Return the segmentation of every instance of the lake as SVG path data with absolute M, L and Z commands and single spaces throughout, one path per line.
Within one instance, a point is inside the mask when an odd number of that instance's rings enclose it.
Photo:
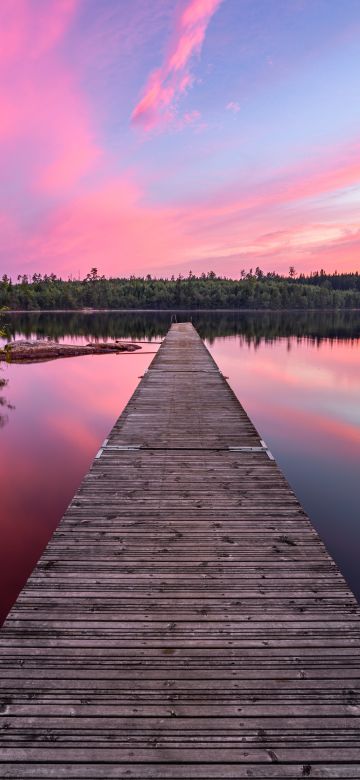
M 191 319 L 241 402 L 266 442 L 355 594 L 360 599 L 359 549 L 360 542 L 360 312 L 250 312 L 66 313 L 6 314 L 6 322 L 10 338 L 46 337 L 76 343 L 117 338 L 142 341 L 142 352 L 89 356 L 25 365 L 0 364 L 0 379 L 7 379 L 7 384 L 0 392 L 2 403 L 0 407 L 0 618 L 4 618 L 37 561 L 105 437 L 122 411 L 175 317 L 179 321 Z

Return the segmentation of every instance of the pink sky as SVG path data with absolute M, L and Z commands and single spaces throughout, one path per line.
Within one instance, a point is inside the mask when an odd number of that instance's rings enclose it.
M 360 157 L 358 92 L 360 8 L 356 0 L 348 0 L 345 8 L 319 0 L 299 2 L 284 0 L 275 15 L 264 0 L 245 1 L 217 0 L 127 0 L 101 0 L 2 0 L 0 7 L 0 161 L 2 177 L 0 200 L 0 273 L 55 272 L 62 275 L 84 275 L 93 265 L 107 275 L 188 273 L 212 270 L 237 277 L 241 269 L 257 266 L 287 272 L 290 263 L 302 272 L 319 268 L 353 270 L 359 268 L 360 224 Z

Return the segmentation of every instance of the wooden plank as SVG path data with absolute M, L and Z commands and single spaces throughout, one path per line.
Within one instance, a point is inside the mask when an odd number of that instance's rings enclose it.
M 299 763 L 290 765 L 272 764 L 263 765 L 247 763 L 242 765 L 237 762 L 233 764 L 210 764 L 196 765 L 167 764 L 155 762 L 150 765 L 132 763 L 123 765 L 97 762 L 93 765 L 71 764 L 65 763 L 61 765 L 55 763 L 23 765 L 10 765 L 6 771 L 6 777 L 21 780 L 36 778 L 40 780 L 51 780 L 56 777 L 66 780 L 99 780 L 117 778 L 126 778 L 168 780 L 188 780 L 201 779 L 212 780 L 252 778 L 252 780 L 271 780 L 278 777 L 284 780 L 293 780 L 293 778 L 334 778 L 340 780 L 360 777 L 360 768 L 353 764 L 336 765 L 330 764 L 312 765 Z
M 57 530 L 4 624 L 0 639 L 0 775 L 15 778 L 229 778 L 360 777 L 360 654 L 360 625 L 358 604 L 277 466 L 262 447 L 260 437 L 191 324 L 173 325 L 141 382 L 82 483 Z M 255 447 L 254 451 L 228 448 Z

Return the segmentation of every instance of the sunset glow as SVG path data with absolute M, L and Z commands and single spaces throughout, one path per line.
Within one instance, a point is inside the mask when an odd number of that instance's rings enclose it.
M 282 0 L 276 12 L 267 0 L 125 0 L 2 0 L 0 7 L 0 163 L 2 174 L 0 201 L 0 272 L 12 274 L 53 271 L 64 276 L 84 276 L 93 265 L 106 275 L 199 273 L 212 269 L 219 274 L 239 277 L 240 269 L 259 265 L 265 270 L 287 271 L 291 263 L 300 272 L 318 269 L 347 271 L 359 269 L 360 146 L 359 141 L 360 3 L 356 0 L 332 3 L 327 0 Z

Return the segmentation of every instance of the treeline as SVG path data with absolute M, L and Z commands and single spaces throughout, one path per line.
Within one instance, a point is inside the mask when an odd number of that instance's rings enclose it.
M 15 310 L 71 310 L 88 308 L 97 309 L 273 309 L 301 309 L 360 308 L 360 278 L 358 272 L 349 274 L 326 274 L 323 270 L 307 276 L 301 274 L 297 279 L 295 269 L 291 267 L 288 276 L 281 276 L 275 273 L 265 273 L 259 268 L 248 272 L 242 271 L 240 280 L 219 277 L 213 272 L 196 276 L 191 273 L 186 277 L 179 276 L 171 279 L 146 277 L 110 278 L 100 277 L 95 267 L 83 280 L 62 279 L 53 274 L 42 276 L 38 274 L 19 276 L 15 282 L 5 274 L 0 281 L 0 307 Z
M 360 291 L 360 276 L 359 272 L 347 273 L 340 273 L 328 274 L 323 270 L 314 272 L 307 276 L 300 274 L 296 282 L 300 284 L 313 285 L 332 290 L 348 291 L 349 290 Z

